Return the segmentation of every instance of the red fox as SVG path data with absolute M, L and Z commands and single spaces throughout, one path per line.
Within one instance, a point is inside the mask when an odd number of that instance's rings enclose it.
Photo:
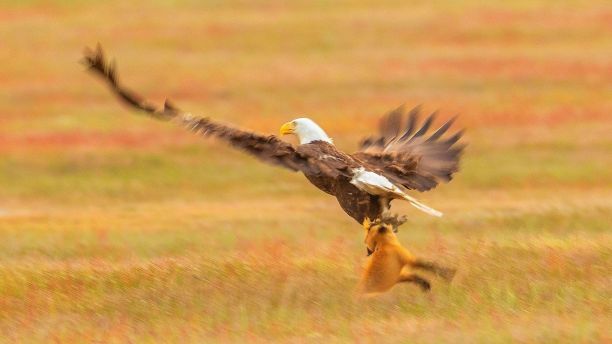
M 427 279 L 413 272 L 414 268 L 432 272 L 450 281 L 455 274 L 455 270 L 438 266 L 437 264 L 418 259 L 400 244 L 393 230 L 393 226 L 378 220 L 374 222 L 366 219 L 363 226 L 366 230 L 365 242 L 369 255 L 363 275 L 358 289 L 360 293 L 371 295 L 387 291 L 399 282 L 408 282 L 417 284 L 424 291 L 431 290 L 431 284 Z

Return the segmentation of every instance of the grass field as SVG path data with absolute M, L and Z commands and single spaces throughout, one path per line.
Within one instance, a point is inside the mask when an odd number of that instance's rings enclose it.
M 612 8 L 607 1 L 543 1 L 489 2 L 397 1 L 370 3 L 363 1 L 267 1 L 256 6 L 248 1 L 149 1 L 135 2 L 0 1 L 0 307 L 0 342 L 111 343 L 172 342 L 400 342 L 405 343 L 612 342 Z M 399 285 L 383 297 L 362 302 L 353 296 L 365 252 L 361 228 L 342 212 L 334 199 L 314 189 L 301 175 L 270 167 L 214 141 L 205 140 L 168 125 L 130 114 L 113 99 L 107 90 L 77 63 L 84 46 L 99 42 L 116 58 L 124 81 L 159 102 L 170 96 L 181 108 L 265 133 L 276 133 L 282 122 L 305 115 L 320 123 L 342 149 L 351 152 L 360 138 L 372 132 L 380 115 L 400 104 L 421 105 L 428 111 L 440 109 L 440 121 L 459 112 L 469 145 L 455 181 L 418 197 L 446 214 L 441 220 L 427 216 L 402 203 L 393 208 L 411 216 L 398 235 L 401 242 L 417 255 L 459 268 L 451 286 L 434 278 L 432 292 L 425 295 L 412 285 Z

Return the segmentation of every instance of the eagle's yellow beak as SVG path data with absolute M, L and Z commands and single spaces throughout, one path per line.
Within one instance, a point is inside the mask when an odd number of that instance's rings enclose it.
M 292 134 L 295 132 L 295 126 L 294 122 L 288 122 L 284 124 L 283 124 L 280 129 L 280 133 L 281 135 Z

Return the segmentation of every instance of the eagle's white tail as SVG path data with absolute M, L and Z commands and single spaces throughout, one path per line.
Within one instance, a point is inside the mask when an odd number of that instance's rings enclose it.
M 353 169 L 354 175 L 350 182 L 358 188 L 373 195 L 379 195 L 384 196 L 389 195 L 389 193 L 396 195 L 408 201 L 412 205 L 418 209 L 432 216 L 441 217 L 442 213 L 420 202 L 414 198 L 406 194 L 397 186 L 388 180 L 385 176 L 364 169 L 364 167 Z
M 438 217 L 442 217 L 443 213 L 432 208 L 420 202 L 414 198 L 402 192 L 401 195 L 404 199 L 408 201 L 411 205 L 420 210 L 430 215 Z

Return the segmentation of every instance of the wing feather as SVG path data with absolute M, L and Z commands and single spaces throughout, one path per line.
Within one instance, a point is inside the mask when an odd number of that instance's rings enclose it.
M 456 117 L 453 117 L 439 128 L 438 130 L 427 139 L 427 142 L 431 142 L 436 140 L 442 136 L 452 125 L 456 119 Z
M 414 131 L 421 110 L 421 106 L 419 105 L 411 110 L 408 115 L 408 121 L 406 129 L 404 133 L 400 139 L 400 141 L 404 141 L 407 140 Z
M 460 158 L 465 145 L 457 144 L 464 131 L 460 131 L 447 138 L 443 138 L 444 134 L 450 129 L 455 121 L 456 117 L 450 119 L 427 137 L 428 132 L 436 118 L 437 111 L 430 115 L 421 126 L 417 125 L 421 106 L 417 106 L 405 115 L 401 112 L 400 117 L 407 117 L 404 132 L 397 132 L 401 126 L 401 118 L 398 122 L 398 108 L 381 119 L 380 134 L 363 140 L 357 153 L 352 154 L 354 158 L 360 161 L 369 168 L 377 171 L 395 183 L 409 189 L 415 189 L 419 191 L 426 191 L 435 187 L 440 183 L 450 181 L 454 173 L 458 171 Z M 389 127 L 396 125 L 396 131 Z
M 433 121 L 437 115 L 436 111 L 428 117 L 420 129 L 411 137 L 409 141 L 412 141 L 424 135 L 429 129 Z
M 348 167 L 337 162 L 331 165 L 329 161 L 319 159 L 317 150 L 298 150 L 292 145 L 273 135 L 263 135 L 235 128 L 212 120 L 206 117 L 198 117 L 181 111 L 166 99 L 162 109 L 156 106 L 136 93 L 126 88 L 119 82 L 115 62 L 107 63 L 102 48 L 98 45 L 95 50 L 86 49 L 83 62 L 91 72 L 101 77 L 120 101 L 132 108 L 143 112 L 149 116 L 161 120 L 171 120 L 196 133 L 206 136 L 212 136 L 226 142 L 232 146 L 248 153 L 265 162 L 281 166 L 294 171 L 301 171 L 306 173 L 331 177 L 335 178 L 340 175 L 347 175 Z

